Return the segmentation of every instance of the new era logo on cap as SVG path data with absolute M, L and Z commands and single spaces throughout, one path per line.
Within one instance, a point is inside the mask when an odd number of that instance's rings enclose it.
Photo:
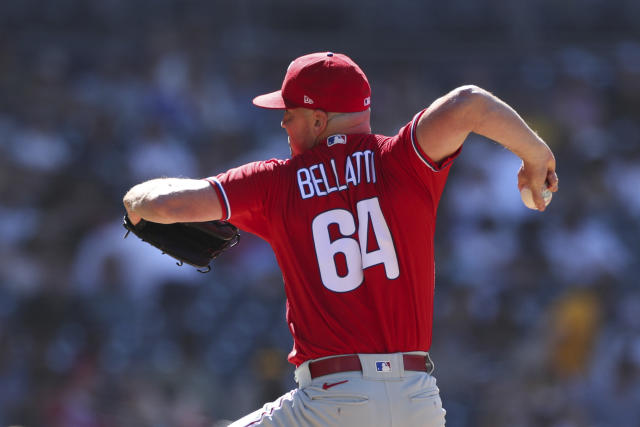
M 307 104 L 313 104 L 314 102 L 311 98 L 306 95 L 304 95 L 304 103 Z
M 379 372 L 390 372 L 392 371 L 390 361 L 376 361 L 376 371 Z

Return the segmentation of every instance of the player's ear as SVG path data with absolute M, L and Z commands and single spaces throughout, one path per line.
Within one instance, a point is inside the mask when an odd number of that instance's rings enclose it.
M 325 111 L 321 110 L 313 110 L 313 127 L 318 135 L 324 132 L 327 126 L 328 120 L 328 115 Z

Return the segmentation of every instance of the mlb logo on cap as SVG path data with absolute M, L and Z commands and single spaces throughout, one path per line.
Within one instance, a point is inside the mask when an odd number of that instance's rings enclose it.
M 390 372 L 392 371 L 390 361 L 376 361 L 376 371 L 379 372 Z

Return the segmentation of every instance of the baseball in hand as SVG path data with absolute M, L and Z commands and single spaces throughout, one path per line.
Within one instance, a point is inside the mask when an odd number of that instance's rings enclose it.
M 523 201 L 524 205 L 530 209 L 537 210 L 533 197 L 532 192 L 528 187 L 523 187 L 520 191 L 522 201 Z M 548 206 L 551 201 L 552 197 L 552 192 L 548 189 L 542 189 L 542 196 L 544 200 L 546 206 Z

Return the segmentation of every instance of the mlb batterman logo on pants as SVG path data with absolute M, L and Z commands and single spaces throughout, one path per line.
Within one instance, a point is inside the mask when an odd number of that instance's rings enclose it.
M 359 66 L 345 54 L 322 52 L 301 56 L 290 63 L 280 89 L 254 98 L 253 103 L 262 108 L 283 110 L 282 126 L 287 134 L 291 158 L 252 162 L 204 179 L 158 179 L 136 185 L 125 195 L 124 202 L 131 222 L 146 220 L 167 223 L 223 219 L 266 240 L 274 250 L 282 272 L 287 300 L 286 320 L 294 341 L 289 360 L 296 368 L 295 377 L 298 387 L 230 425 L 234 426 L 345 426 L 416 426 L 439 427 L 445 425 L 445 415 L 429 352 L 431 346 L 434 290 L 434 235 L 437 208 L 452 165 L 469 133 L 476 132 L 521 155 L 523 166 L 518 173 L 518 188 L 558 190 L 554 156 L 547 146 L 506 103 L 477 86 L 460 86 L 409 118 L 396 135 L 371 134 L 370 107 L 375 104 L 367 78 Z M 546 208 L 541 194 L 534 193 L 534 204 L 541 212 Z
M 391 368 L 390 361 L 377 361 L 376 364 L 376 370 L 379 372 L 391 372 Z

